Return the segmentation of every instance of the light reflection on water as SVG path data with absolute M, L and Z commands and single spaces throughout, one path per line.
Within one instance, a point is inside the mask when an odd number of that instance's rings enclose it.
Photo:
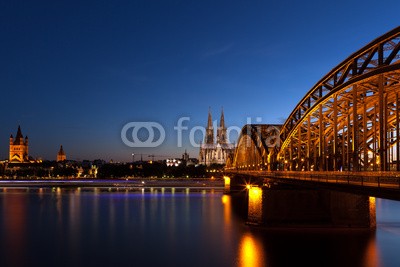
M 250 266 L 255 267 L 264 266 L 265 261 L 264 256 L 264 251 L 263 253 L 264 248 L 262 243 L 250 233 L 244 233 L 241 238 L 239 247 L 238 260 L 239 266 L 244 267 Z
M 400 266 L 400 259 L 398 251 L 400 244 L 400 202 L 376 199 L 377 218 L 377 232 L 321 229 L 282 229 L 266 231 L 258 228 L 250 228 L 244 224 L 239 200 L 217 191 L 162 188 L 134 192 L 124 189 L 117 192 L 110 192 L 97 189 L 88 191 L 83 189 L 69 190 L 55 188 L 54 190 L 40 189 L 14 189 L 0 190 L 0 266 L 55 266 L 61 263 L 65 266 L 116 266 L 121 265 L 136 266 L 286 266 L 295 264 L 306 266 Z

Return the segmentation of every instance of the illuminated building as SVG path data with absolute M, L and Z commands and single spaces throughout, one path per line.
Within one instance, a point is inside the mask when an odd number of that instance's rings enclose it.
M 169 167 L 173 166 L 175 167 L 179 166 L 182 162 L 183 161 L 179 159 L 175 159 L 171 158 L 172 159 L 166 159 L 166 165 Z
M 61 144 L 60 149 L 57 155 L 57 162 L 65 161 L 66 159 L 66 155 L 63 149 L 63 147 Z
M 25 139 L 22 134 L 20 126 L 18 126 L 18 129 L 17 134 L 14 141 L 13 135 L 11 134 L 9 142 L 10 147 L 9 148 L 9 162 L 14 163 L 25 163 L 29 162 L 28 155 L 28 138 L 26 135 Z
M 199 162 L 204 165 L 217 164 L 225 164 L 226 160 L 234 153 L 235 146 L 233 144 L 229 144 L 227 140 L 227 128 L 225 127 L 224 116 L 223 110 L 222 109 L 220 120 L 220 124 L 217 130 L 216 142 L 214 142 L 214 128 L 212 124 L 212 118 L 210 110 L 208 116 L 208 121 L 204 143 L 200 145 Z

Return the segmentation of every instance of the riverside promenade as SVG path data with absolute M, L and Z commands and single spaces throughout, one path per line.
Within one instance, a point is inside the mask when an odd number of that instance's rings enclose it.
M 0 188 L 8 188 L 12 187 L 23 188 L 51 188 L 55 187 L 68 188 L 80 187 L 121 188 L 176 188 L 188 188 L 221 189 L 225 188 L 223 179 L 197 178 L 132 178 L 128 179 L 124 178 L 119 179 L 113 178 L 115 179 L 42 179 L 32 180 L 12 179 L 8 180 L 4 179 L 0 180 Z

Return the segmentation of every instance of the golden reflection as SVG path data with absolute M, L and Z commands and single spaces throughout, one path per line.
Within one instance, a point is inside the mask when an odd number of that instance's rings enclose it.
M 229 197 L 227 195 L 223 195 L 222 198 L 222 202 L 223 204 L 227 204 L 228 201 L 230 201 Z
M 375 197 L 369 197 L 369 204 L 370 222 L 370 228 L 376 228 L 376 201 Z
M 370 238 L 367 246 L 365 251 L 364 262 L 364 266 L 369 267 L 373 267 L 382 266 L 381 262 L 380 264 L 380 259 L 379 252 L 377 248 L 377 246 L 375 236 Z
M 43 196 L 43 188 L 39 188 L 38 193 L 41 199 Z
M 229 191 L 230 189 L 230 185 L 231 181 L 230 177 L 226 176 L 224 176 L 224 186 L 225 190 Z
M 221 200 L 224 206 L 224 225 L 225 227 L 229 227 L 231 223 L 231 200 L 230 196 L 226 195 L 223 195 Z
M 263 266 L 264 264 L 264 252 L 262 243 L 257 240 L 254 236 L 249 233 L 245 233 L 239 243 L 239 255 L 238 266 L 244 267 L 248 267 L 249 266 L 254 267 Z
M 258 187 L 253 186 L 249 189 L 248 193 L 249 197 L 248 198 L 248 220 L 251 222 L 260 223 L 262 220 L 262 189 Z
M 1 216 L 4 224 L 3 227 L 4 231 L 4 235 L 2 235 L 2 242 L 7 245 L 3 249 L 11 256 L 4 260 L 10 264 L 7 266 L 19 266 L 26 265 L 25 258 L 16 256 L 17 255 L 21 255 L 24 253 L 24 249 L 26 245 L 27 231 L 27 208 L 29 204 L 26 195 L 22 194 L 16 194 L 11 193 L 5 194 L 0 199 L 3 203 Z

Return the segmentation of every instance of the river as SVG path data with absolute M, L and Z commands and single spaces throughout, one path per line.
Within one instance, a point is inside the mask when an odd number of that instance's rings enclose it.
M 0 189 L 0 266 L 208 266 L 249 266 L 253 267 L 262 266 L 400 266 L 400 202 L 376 199 L 377 221 L 377 231 L 335 229 L 290 229 L 268 230 L 246 226 L 243 216 L 243 208 L 238 200 L 213 189 L 155 188 L 132 191 L 128 190 L 86 189 L 82 188 L 70 189 L 17 189 Z

